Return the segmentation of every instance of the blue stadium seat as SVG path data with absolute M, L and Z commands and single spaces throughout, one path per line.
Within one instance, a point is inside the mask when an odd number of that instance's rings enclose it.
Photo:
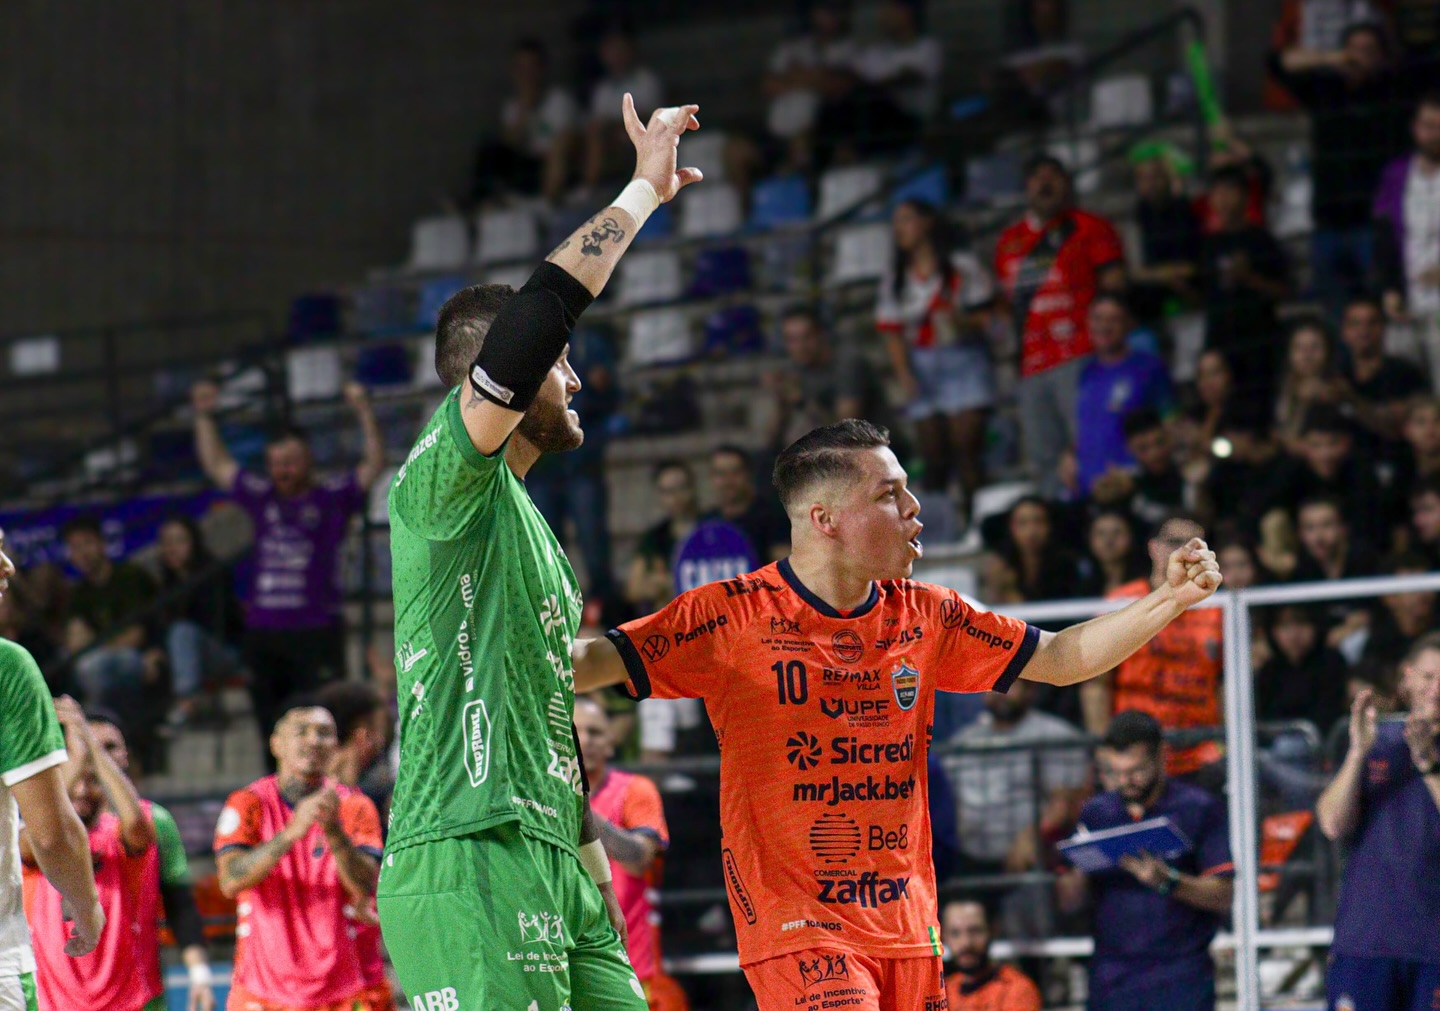
M 686 294 L 692 298 L 708 298 L 748 289 L 751 284 L 749 257 L 745 248 L 737 246 L 729 246 L 702 250 L 695 256 L 694 275 Z
M 647 220 L 636 239 L 636 244 L 642 244 L 671 238 L 675 231 L 675 216 L 670 203 L 659 205 Z
M 408 348 L 404 344 L 387 344 L 364 348 L 359 351 L 355 367 L 355 379 L 366 386 L 381 387 L 409 384 L 414 376 Z
M 424 330 L 432 329 L 437 325 L 439 313 L 445 302 L 457 292 L 470 284 L 470 277 L 456 274 L 442 277 L 427 282 L 420 288 L 414 325 Z
M 949 188 L 948 177 L 944 166 L 935 165 L 909 179 L 896 188 L 892 194 L 890 205 L 892 209 L 904 200 L 919 200 L 936 207 L 943 207 L 949 202 Z
M 754 230 L 766 230 L 789 224 L 809 221 L 812 213 L 811 195 L 808 183 L 802 176 L 788 175 L 763 180 L 752 188 L 750 226 Z
M 758 353 L 764 350 L 765 338 L 758 311 L 753 305 L 735 305 L 717 309 L 706 318 L 704 328 L 704 353 L 708 356 L 734 356 Z

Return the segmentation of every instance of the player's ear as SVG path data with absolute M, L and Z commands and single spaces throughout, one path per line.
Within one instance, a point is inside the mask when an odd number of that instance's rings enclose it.
M 834 515 L 825 504 L 817 502 L 811 505 L 809 512 L 810 523 L 815 530 L 825 536 L 834 536 L 836 532 Z

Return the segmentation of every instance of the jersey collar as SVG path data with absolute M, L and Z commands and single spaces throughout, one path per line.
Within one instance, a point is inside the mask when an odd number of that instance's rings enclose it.
M 778 571 L 789 586 L 804 602 L 824 616 L 837 619 L 854 619 L 862 617 L 867 614 L 875 607 L 879 600 L 878 586 L 872 580 L 867 600 L 848 614 L 841 613 L 805 586 L 796 575 L 788 557 L 778 562 Z

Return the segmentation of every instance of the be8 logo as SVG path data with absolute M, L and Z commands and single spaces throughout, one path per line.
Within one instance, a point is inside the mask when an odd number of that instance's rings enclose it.
M 867 848 L 871 851 L 883 850 L 887 851 L 902 850 L 908 850 L 908 824 L 903 824 L 896 830 L 886 830 L 883 826 L 871 824 L 868 828 Z

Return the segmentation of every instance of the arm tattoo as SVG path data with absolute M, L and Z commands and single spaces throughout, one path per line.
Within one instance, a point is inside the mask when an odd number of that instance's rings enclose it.
M 571 244 L 571 238 L 568 237 L 563 240 L 551 251 L 550 255 L 551 257 L 568 248 Z
M 245 881 L 261 866 L 265 867 L 261 880 L 288 851 L 294 843 L 282 834 L 276 836 L 260 845 L 234 855 L 226 863 L 222 873 L 227 882 L 233 884 Z M 252 882 L 251 888 L 260 882 Z
M 617 243 L 623 240 L 626 233 L 620 228 L 616 219 L 612 217 L 606 217 L 586 235 L 582 237 L 582 244 L 581 251 L 583 255 L 596 256 L 602 255 L 603 251 L 602 243 L 608 241 Z
M 652 851 L 648 841 L 638 833 L 625 830 L 604 819 L 597 816 L 601 840 L 608 855 L 618 863 L 630 866 L 644 865 L 649 861 Z

